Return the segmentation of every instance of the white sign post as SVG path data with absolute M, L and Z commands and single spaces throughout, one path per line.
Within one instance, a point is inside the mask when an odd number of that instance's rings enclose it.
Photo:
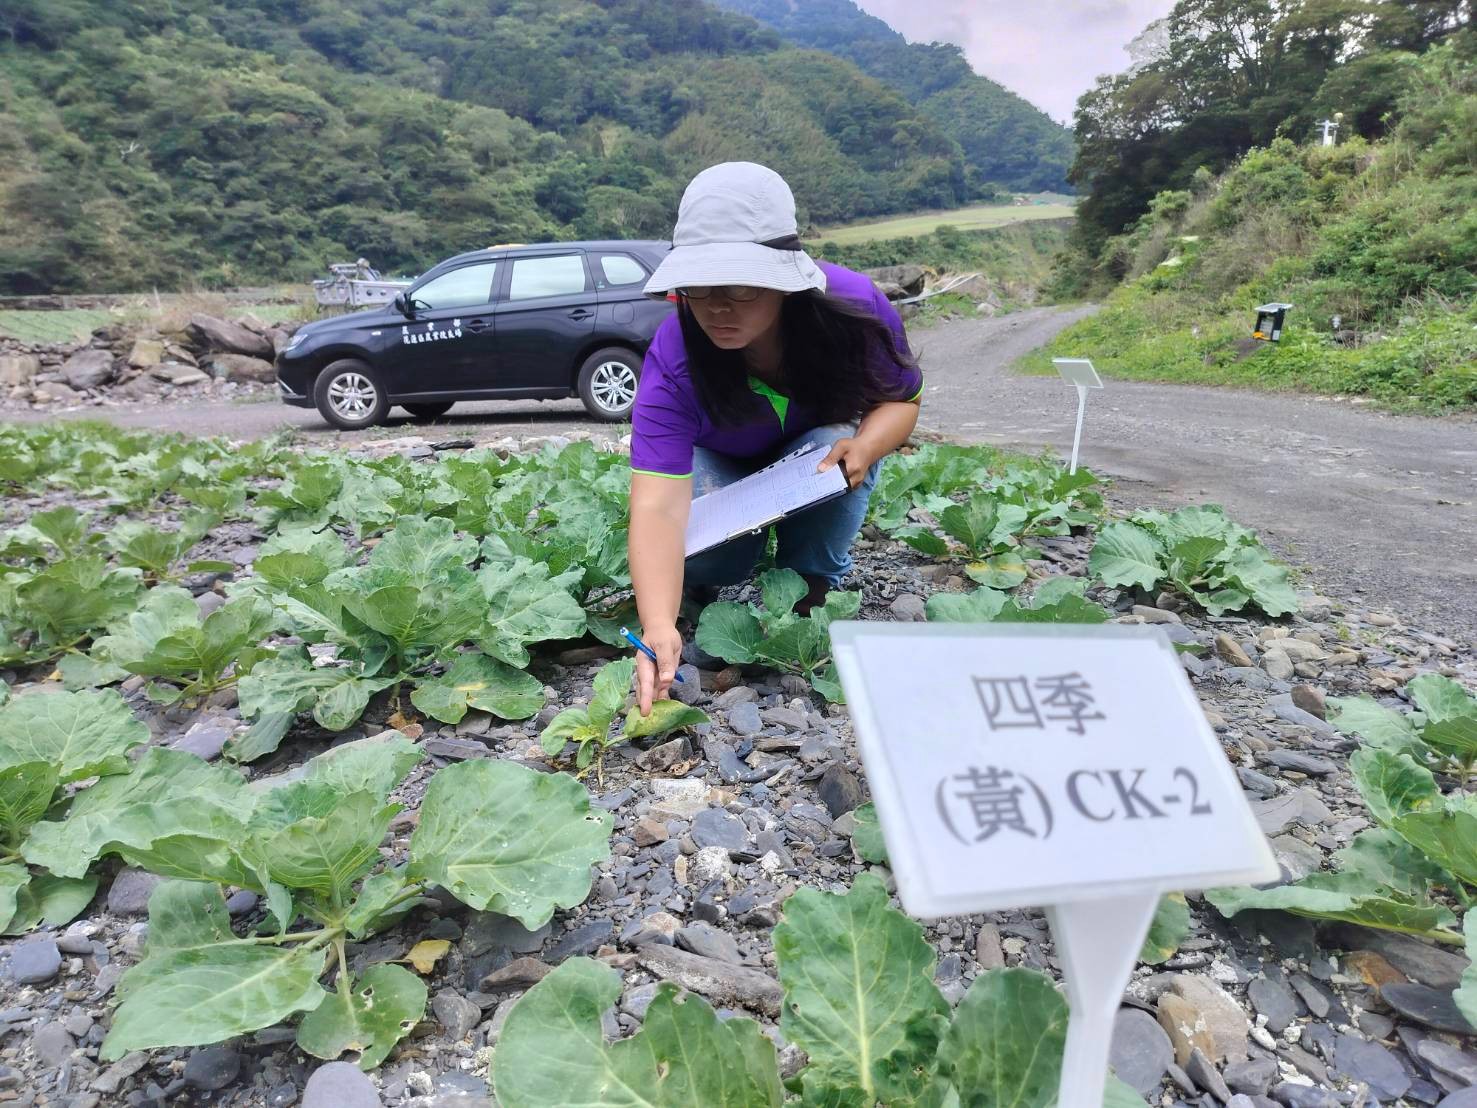
M 1096 1108 L 1102 1104 L 1114 1015 L 1163 892 L 1272 880 L 1279 870 L 1169 640 L 1159 628 L 1119 625 L 847 623 L 831 624 L 833 649 L 903 907 L 923 919 L 1044 905 L 1061 959 L 1071 1012 L 1058 1103 L 1064 1108 Z
M 1053 363 L 1063 379 L 1075 385 L 1079 401 L 1069 473 L 1075 474 L 1085 413 L 1088 388 L 1102 389 L 1103 385 L 1090 359 L 1053 358 Z

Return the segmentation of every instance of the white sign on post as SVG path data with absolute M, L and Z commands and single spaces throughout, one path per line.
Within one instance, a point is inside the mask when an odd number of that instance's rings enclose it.
M 1079 403 L 1069 473 L 1076 473 L 1088 389 L 1101 389 L 1103 385 L 1090 359 L 1054 358 L 1053 363 L 1062 378 L 1076 387 Z
M 1023 624 L 910 624 L 848 621 L 831 624 L 833 650 L 903 906 L 913 915 L 929 918 L 1031 906 L 1045 906 L 1062 960 L 1071 1013 L 1058 1103 L 1065 1108 L 1102 1104 L 1113 1018 L 1162 892 L 1272 880 L 1279 869 L 1166 635 L 1152 626 Z

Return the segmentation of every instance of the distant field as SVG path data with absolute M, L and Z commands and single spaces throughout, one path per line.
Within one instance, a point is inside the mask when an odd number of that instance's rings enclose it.
M 978 230 L 1035 220 L 1070 218 L 1076 213 L 1073 205 L 1062 203 L 1020 205 L 990 205 L 919 214 L 823 230 L 807 241 L 814 242 L 834 242 L 841 245 L 925 235 L 944 225 L 950 225 L 963 230 Z
M 110 309 L 18 310 L 0 308 L 0 335 L 31 344 L 78 343 L 87 340 L 93 330 L 114 322 L 123 322 L 135 325 L 146 323 L 156 326 L 177 326 L 183 323 L 182 316 L 193 310 L 230 318 L 238 317 L 249 312 L 268 323 L 301 317 L 302 309 L 293 304 L 228 304 L 219 298 L 209 299 L 199 296 L 187 304 L 166 300 L 162 314 L 143 298 L 137 303 Z
M 84 341 L 94 329 L 106 325 L 114 318 L 113 313 L 105 309 L 74 309 L 70 310 L 0 310 L 0 333 L 27 343 L 38 344 L 72 343 Z

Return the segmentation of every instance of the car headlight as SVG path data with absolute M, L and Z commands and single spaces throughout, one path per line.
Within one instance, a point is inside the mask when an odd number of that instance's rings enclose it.
M 306 337 L 305 333 L 300 329 L 291 336 L 283 352 L 290 352 L 301 344 Z

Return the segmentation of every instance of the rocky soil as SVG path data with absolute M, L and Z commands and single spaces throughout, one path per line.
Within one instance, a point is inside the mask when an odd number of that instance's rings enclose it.
M 28 344 L 0 336 L 0 411 L 61 411 L 186 400 L 247 398 L 257 395 L 266 398 L 275 395 L 274 359 L 299 324 L 270 325 L 248 314 L 233 322 L 195 313 L 181 330 L 137 329 L 117 324 L 98 329 L 85 344 Z
M 40 932 L 0 945 L 0 1104 L 66 1106 L 190 1104 L 323 1108 L 476 1108 L 490 1104 L 488 1062 L 513 1001 L 565 957 L 594 955 L 625 973 L 625 992 L 605 1021 L 610 1036 L 638 1028 L 660 979 L 706 994 L 716 1007 L 759 1019 L 792 1069 L 800 1059 L 781 1037 L 771 930 L 799 885 L 843 890 L 863 868 L 849 841 L 867 789 L 845 708 L 826 705 L 797 677 L 726 666 L 689 646 L 680 694 L 713 717 L 690 738 L 614 750 L 590 792 L 616 818 L 611 861 L 597 872 L 589 901 L 536 932 L 451 900 L 352 950 L 356 966 L 403 958 L 419 939 L 446 938 L 452 946 L 428 978 L 432 998 L 424 1021 L 372 1075 L 346 1062 L 323 1064 L 295 1049 L 291 1027 L 275 1027 L 219 1046 L 133 1053 L 109 1066 L 96 1060 L 116 984 L 144 947 L 150 876 L 125 869 L 105 880 L 92 907 L 62 932 Z M 1477 1103 L 1477 1047 L 1448 998 L 1467 959 L 1419 940 L 1268 913 L 1244 913 L 1229 922 L 1192 894 L 1193 935 L 1165 965 L 1139 968 L 1123 1002 L 1113 1048 L 1116 1071 L 1155 1105 L 1310 1108 L 1404 1104 L 1470 1108 Z M 1161 624 L 1173 640 L 1206 648 L 1181 660 L 1288 878 L 1317 870 L 1369 820 L 1345 766 L 1353 743 L 1324 722 L 1324 697 L 1367 692 L 1394 706 L 1415 674 L 1433 670 L 1477 686 L 1474 645 L 1430 634 L 1395 614 L 1307 592 L 1299 615 L 1280 621 L 1199 616 L 1168 596 L 1147 599 L 1100 588 L 1091 592 L 1123 621 Z M 512 726 L 475 710 L 456 727 L 426 722 L 418 737 L 428 756 L 395 797 L 405 804 L 384 851 L 403 855 L 426 781 L 438 765 L 465 758 L 507 758 L 553 772 L 535 738 L 559 709 L 590 696 L 593 675 L 611 649 L 579 643 L 535 659 L 548 703 L 537 718 Z M 1059 970 L 1049 931 L 1038 911 L 950 919 L 928 926 L 944 994 L 957 1001 L 976 974 L 1001 964 Z M 863 619 L 920 619 L 925 596 L 967 584 L 899 543 L 864 533 L 849 587 L 863 592 Z M 241 723 L 230 692 L 195 714 L 150 705 L 136 678 L 122 689 L 159 741 L 213 758 Z M 254 779 L 285 772 L 331 744 L 384 730 L 390 709 L 377 703 L 355 729 L 339 735 L 300 725 L 278 753 L 247 769 Z M 220 528 L 200 554 L 248 568 L 262 535 L 243 522 Z M 1085 572 L 1087 540 L 1045 539 L 1038 573 Z M 373 447 L 427 458 L 436 452 L 428 441 L 403 439 Z M 258 918 L 254 894 L 237 893 L 230 909 L 243 924 Z M 221 603 L 221 581 L 194 580 L 202 609 Z M 56 498 L 6 504 L 7 524 Z M 8 673 L 13 682 L 43 680 L 46 673 Z M 724 595 L 748 599 L 750 585 Z

